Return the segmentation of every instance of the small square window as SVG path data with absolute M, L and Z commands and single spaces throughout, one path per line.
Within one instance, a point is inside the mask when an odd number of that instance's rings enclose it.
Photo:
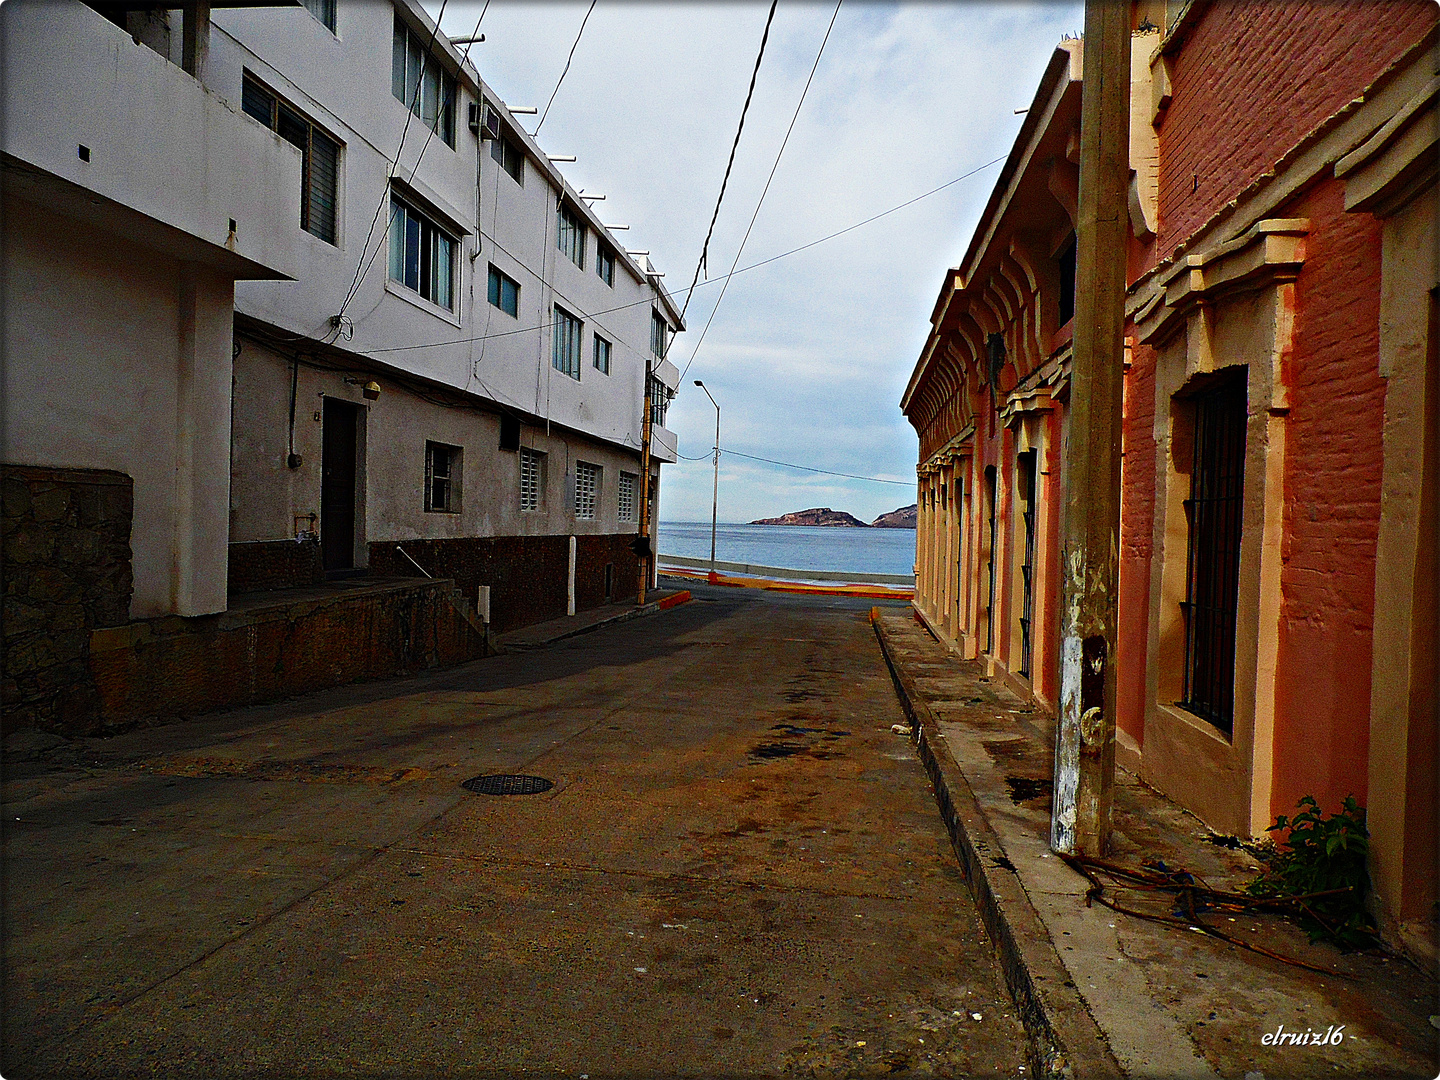
M 601 483 L 601 467 L 585 462 L 577 462 L 575 489 L 575 514 L 578 519 L 593 520 L 596 515 L 596 509 Z
M 513 317 L 518 317 L 518 301 L 519 285 L 510 277 L 491 265 L 489 269 L 489 303 Z
M 593 338 L 593 366 L 598 370 L 607 375 L 610 373 L 610 366 L 612 343 L 596 333 Z
M 426 441 L 425 507 L 426 511 L 460 513 L 460 484 L 462 449 L 456 446 Z

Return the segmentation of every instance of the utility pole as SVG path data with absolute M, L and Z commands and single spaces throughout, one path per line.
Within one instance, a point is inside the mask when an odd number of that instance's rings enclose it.
M 1065 493 L 1062 559 L 1061 697 L 1056 736 L 1051 845 L 1056 852 L 1102 857 L 1109 841 L 1114 774 L 1116 645 L 1123 375 L 1123 335 L 1128 215 L 1131 4 L 1128 0 L 1087 0 L 1085 8 L 1075 318 L 1064 471 Z
M 718 466 L 720 451 L 720 407 L 702 381 L 698 379 L 693 383 L 704 391 L 716 409 L 716 431 L 713 455 L 714 473 L 714 483 L 712 495 L 712 534 L 708 583 L 714 585 L 718 580 L 716 569 L 716 538 L 718 515 Z

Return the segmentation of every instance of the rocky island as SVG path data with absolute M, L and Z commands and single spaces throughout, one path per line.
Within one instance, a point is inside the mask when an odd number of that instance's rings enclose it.
M 917 528 L 918 504 L 912 504 L 879 516 L 871 523 L 871 527 L 886 528 L 902 528 L 913 529 Z
M 749 523 L 753 525 L 792 525 L 838 527 L 867 527 L 865 523 L 847 513 L 826 508 L 812 508 L 774 518 L 760 519 Z

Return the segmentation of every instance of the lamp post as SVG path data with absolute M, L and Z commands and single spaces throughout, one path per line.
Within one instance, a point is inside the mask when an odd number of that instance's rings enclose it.
M 712 539 L 708 582 L 715 585 L 718 580 L 715 567 L 716 555 L 716 533 L 718 514 L 718 465 L 720 449 L 720 407 L 701 380 L 697 379 L 693 383 L 704 391 L 716 409 L 716 431 L 714 449 L 714 484 L 712 500 Z

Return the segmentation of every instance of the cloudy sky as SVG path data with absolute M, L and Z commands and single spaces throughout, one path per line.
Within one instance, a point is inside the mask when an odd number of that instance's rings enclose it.
M 917 438 L 897 405 L 923 344 L 944 270 L 958 262 L 998 174 L 999 164 L 870 224 L 733 278 L 704 338 L 700 340 L 758 203 L 835 9 L 834 3 L 788 3 L 778 7 L 710 250 L 707 283 L 696 289 L 670 357 L 686 374 L 668 417 L 686 460 L 663 470 L 661 518 L 674 521 L 709 520 L 715 410 L 693 381 L 700 377 L 723 408 L 721 446 L 737 453 L 899 483 L 853 480 L 721 455 L 719 520 L 739 522 L 819 505 L 845 510 L 864 520 L 913 501 Z M 488 84 L 511 106 L 551 107 L 537 140 L 548 154 L 576 154 L 577 162 L 561 166 L 573 187 L 602 194 L 601 220 L 632 226 L 619 236 L 628 249 L 647 249 L 677 302 L 683 303 L 712 215 L 766 20 L 768 5 L 596 3 L 557 94 L 556 86 L 589 4 L 491 2 L 470 55 Z M 844 0 L 788 144 L 738 264 L 741 268 L 789 251 L 881 213 L 1007 154 L 1045 65 L 1060 38 L 1083 28 L 1082 3 L 877 5 Z M 451 38 L 473 33 L 481 3 L 424 0 Z

